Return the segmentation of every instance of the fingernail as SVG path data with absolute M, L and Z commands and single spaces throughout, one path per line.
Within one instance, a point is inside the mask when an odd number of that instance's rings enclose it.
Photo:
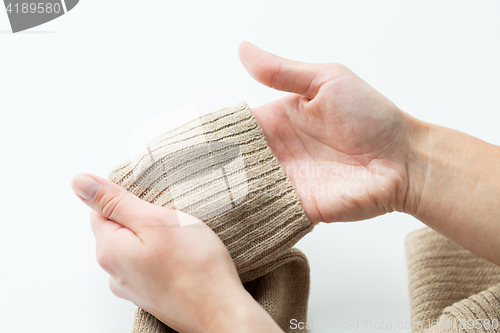
M 99 189 L 100 185 L 96 180 L 88 176 L 84 175 L 78 175 L 74 177 L 72 183 L 72 187 L 75 193 L 85 200 L 91 201 L 95 196 Z

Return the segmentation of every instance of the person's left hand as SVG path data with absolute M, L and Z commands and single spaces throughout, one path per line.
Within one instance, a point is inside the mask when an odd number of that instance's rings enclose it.
M 340 64 L 310 64 L 284 59 L 264 51 L 249 43 L 245 42 L 240 45 L 240 58 L 247 71 L 259 82 L 272 88 L 293 93 L 273 102 L 251 109 L 261 128 L 267 142 L 295 188 L 305 212 L 313 223 L 358 221 L 375 217 L 395 210 L 413 214 L 418 206 L 418 177 L 409 177 L 418 164 L 413 162 L 411 151 L 415 156 L 417 139 L 416 128 L 426 128 L 421 123 L 403 111 L 346 67 Z
M 216 234 L 204 223 L 188 214 L 147 203 L 117 185 L 99 177 L 87 175 L 80 175 L 73 179 L 72 186 L 75 192 L 93 211 L 91 217 L 91 225 L 96 238 L 98 263 L 110 276 L 109 285 L 112 292 L 117 296 L 133 302 L 179 332 L 240 332 L 263 331 L 281 331 L 277 325 L 242 286 L 230 254 Z

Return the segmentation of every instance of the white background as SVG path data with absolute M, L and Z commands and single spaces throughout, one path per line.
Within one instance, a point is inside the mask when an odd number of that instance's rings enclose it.
M 406 111 L 421 119 L 463 131 L 495 144 L 500 144 L 500 2 L 496 1 L 245 1 L 109 1 L 83 0 L 71 12 L 58 19 L 24 33 L 12 35 L 6 13 L 0 9 L 0 167 L 1 174 L 0 319 L 2 332 L 129 332 L 135 306 L 113 296 L 107 287 L 107 276 L 95 262 L 95 245 L 88 221 L 89 209 L 76 198 L 70 188 L 71 177 L 80 172 L 90 172 L 105 177 L 115 165 L 128 158 L 127 142 L 129 133 L 139 124 L 167 111 L 192 104 L 203 114 L 245 100 L 254 107 L 284 96 L 253 81 L 240 64 L 237 54 L 238 44 L 244 39 L 281 56 L 308 62 L 339 62 L 346 65 Z M 322 323 L 326 320 L 341 323 L 362 320 L 395 324 L 410 321 L 404 238 L 409 231 L 421 227 L 420 222 L 402 214 L 395 213 L 369 221 L 319 226 L 297 244 L 310 258 L 312 280 L 309 317 L 311 322 Z M 313 333 L 333 331 L 317 329 Z M 371 331 L 360 326 L 359 332 Z

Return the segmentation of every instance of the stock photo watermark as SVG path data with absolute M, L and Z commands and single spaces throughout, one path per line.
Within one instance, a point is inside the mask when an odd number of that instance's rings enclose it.
M 132 172 L 136 187 L 159 196 L 167 207 L 186 213 L 200 220 L 204 221 L 230 210 L 242 202 L 248 196 L 249 188 L 244 159 L 239 146 L 232 142 L 222 140 L 218 141 L 210 140 L 205 132 L 204 125 L 200 119 L 201 115 L 195 106 L 190 106 L 165 113 L 144 123 L 133 131 L 129 138 L 129 151 L 132 162 L 136 166 Z M 178 218 L 180 228 L 193 225 L 184 219 Z M 193 222 L 197 220 L 188 220 Z
M 256 183 L 254 177 L 258 177 L 254 169 L 269 162 L 269 156 L 261 160 L 256 153 L 250 160 L 241 150 L 248 149 L 245 142 L 240 143 L 238 138 L 214 137 L 211 122 L 198 113 L 195 105 L 165 113 L 144 123 L 133 131 L 129 137 L 129 153 L 132 166 L 130 176 L 137 191 L 156 198 L 158 204 L 191 215 L 202 221 L 207 220 L 231 210 L 249 198 L 262 195 L 262 191 L 266 191 L 266 185 L 250 189 L 251 184 Z M 296 161 L 292 164 L 282 163 L 281 167 L 303 201 L 322 197 L 336 197 L 340 200 L 357 197 L 366 197 L 367 191 L 385 191 L 378 181 L 380 177 L 387 178 L 377 166 L 368 166 L 332 163 L 331 161 Z M 281 186 L 272 188 L 275 198 L 286 195 L 290 192 L 289 187 Z
M 10 23 L 12 32 L 15 33 L 33 28 L 53 20 L 69 12 L 78 4 L 79 0 L 42 0 L 38 1 L 22 0 L 4 0 L 5 7 Z
M 339 321 L 329 320 L 301 322 L 296 319 L 290 319 L 290 329 L 295 330 L 311 329 L 334 330 L 344 329 L 355 330 L 390 330 L 394 329 L 419 330 L 436 329 L 440 328 L 453 329 L 466 332 L 466 330 L 477 329 L 497 330 L 500 325 L 498 319 L 476 319 L 462 320 L 451 318 L 443 321 L 435 320 L 431 320 L 420 322 L 407 322 L 375 321 L 364 319 L 357 319 L 346 321 Z
M 298 193 L 300 193 L 301 198 L 306 198 L 310 199 L 310 196 L 326 196 L 349 197 L 362 196 L 367 194 L 367 185 L 372 180 L 376 178 L 384 178 L 378 166 L 371 166 L 343 165 L 335 164 L 329 161 L 299 161 L 295 164 L 282 166 L 289 178 L 295 181 L 295 186 Z M 385 191 L 384 187 L 373 189 L 379 191 Z

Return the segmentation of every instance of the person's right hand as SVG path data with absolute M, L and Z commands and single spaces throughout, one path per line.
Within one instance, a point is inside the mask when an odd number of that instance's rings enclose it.
M 266 311 L 255 301 L 242 285 L 231 257 L 223 243 L 207 225 L 194 217 L 181 212 L 154 205 L 142 200 L 119 186 L 99 177 L 88 175 L 79 175 L 73 179 L 72 186 L 79 198 L 92 209 L 91 223 L 96 239 L 98 261 L 102 268 L 110 274 L 109 287 L 115 295 L 132 302 L 179 332 L 283 332 Z
M 307 64 L 280 58 L 245 42 L 239 47 L 240 58 L 247 71 L 258 81 L 272 88 L 295 93 L 271 103 L 252 110 L 272 150 L 297 190 L 306 213 L 313 222 L 353 221 L 374 217 L 394 210 L 411 212 L 415 203 L 410 201 L 408 168 L 413 125 L 416 120 L 402 111 L 389 100 L 341 64 Z

